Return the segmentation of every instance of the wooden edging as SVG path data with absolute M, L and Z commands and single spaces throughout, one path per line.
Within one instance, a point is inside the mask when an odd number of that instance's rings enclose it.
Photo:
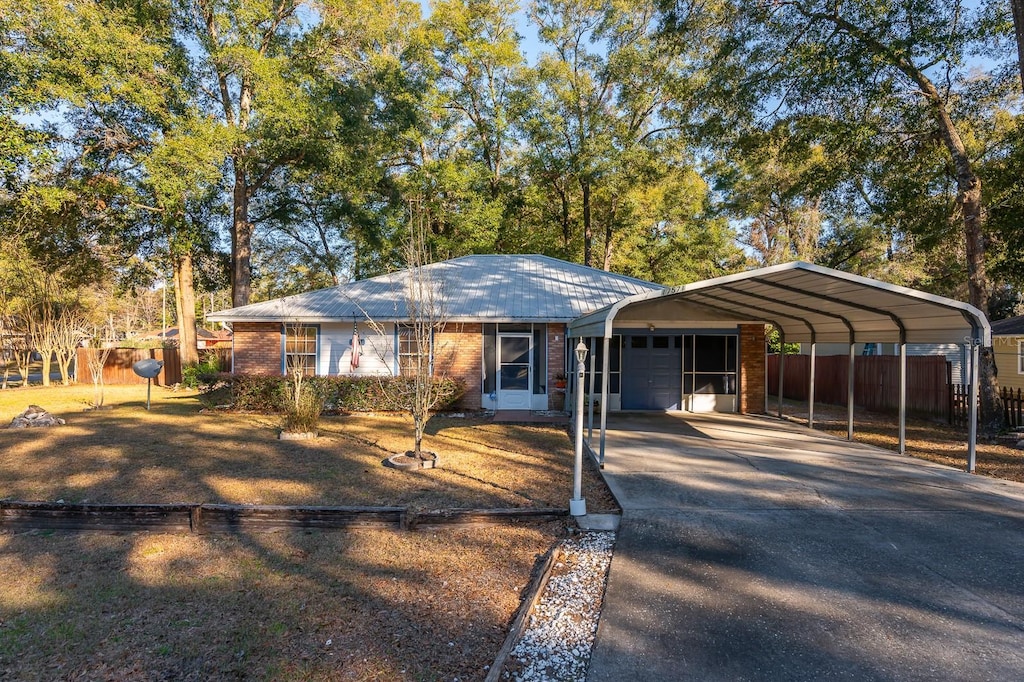
M 308 528 L 337 529 L 359 527 L 395 527 L 408 531 L 420 526 L 431 527 L 454 525 L 504 525 L 524 523 L 539 523 L 567 518 L 569 510 L 556 508 L 528 509 L 455 509 L 426 511 L 395 507 L 297 506 L 208 504 L 81 504 L 57 502 L 29 502 L 0 500 L 0 528 L 90 530 L 157 530 L 199 533 L 286 528 Z
M 556 562 L 561 556 L 561 541 L 558 541 L 547 553 L 542 559 L 540 570 L 536 571 L 527 593 L 528 598 L 523 601 L 502 645 L 493 662 L 486 677 L 484 682 L 498 682 L 501 678 L 505 664 L 513 648 L 526 628 L 528 618 L 543 594 Z

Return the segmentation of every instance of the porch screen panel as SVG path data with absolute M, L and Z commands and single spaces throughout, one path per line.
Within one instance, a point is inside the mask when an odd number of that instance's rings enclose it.
M 736 378 L 736 337 L 731 335 L 694 335 L 693 340 L 693 374 L 692 384 L 688 381 L 684 381 L 684 392 L 703 394 L 734 395 L 737 389 Z
M 483 367 L 482 392 L 486 394 L 492 393 L 496 391 L 496 343 L 497 324 L 483 324 Z
M 610 338 L 609 347 L 609 394 L 619 394 L 621 390 L 621 352 L 622 336 L 615 335 Z M 594 390 L 596 395 L 603 391 L 603 364 L 604 348 L 603 339 L 597 337 L 595 345 L 590 343 L 591 339 L 586 337 L 585 342 L 588 347 L 587 371 L 589 372 L 590 362 L 589 357 L 591 353 L 595 354 Z
M 546 324 L 533 324 L 533 394 L 546 394 L 547 372 L 546 347 Z

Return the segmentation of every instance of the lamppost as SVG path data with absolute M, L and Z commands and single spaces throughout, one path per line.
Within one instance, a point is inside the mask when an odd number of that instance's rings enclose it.
M 575 414 L 575 451 L 573 496 L 569 504 L 571 516 L 577 517 L 586 515 L 586 502 L 582 495 L 582 462 L 583 440 L 583 418 L 584 398 L 583 385 L 587 348 L 581 338 L 575 349 L 575 354 L 577 361 L 577 375 L 576 388 L 577 394 Z

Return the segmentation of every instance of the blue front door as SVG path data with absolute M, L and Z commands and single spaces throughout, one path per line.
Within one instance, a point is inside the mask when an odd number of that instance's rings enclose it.
M 624 337 L 622 360 L 622 384 L 621 403 L 623 409 L 656 410 L 679 410 L 682 391 L 682 337 L 666 335 L 637 335 Z

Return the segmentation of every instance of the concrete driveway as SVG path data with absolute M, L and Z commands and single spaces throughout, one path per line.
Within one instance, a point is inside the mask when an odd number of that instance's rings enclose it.
M 618 415 L 609 421 L 605 475 L 624 509 L 588 679 L 592 682 L 655 680 L 1024 680 L 1024 485 L 964 473 L 863 445 L 849 443 L 768 418 L 715 415 Z

